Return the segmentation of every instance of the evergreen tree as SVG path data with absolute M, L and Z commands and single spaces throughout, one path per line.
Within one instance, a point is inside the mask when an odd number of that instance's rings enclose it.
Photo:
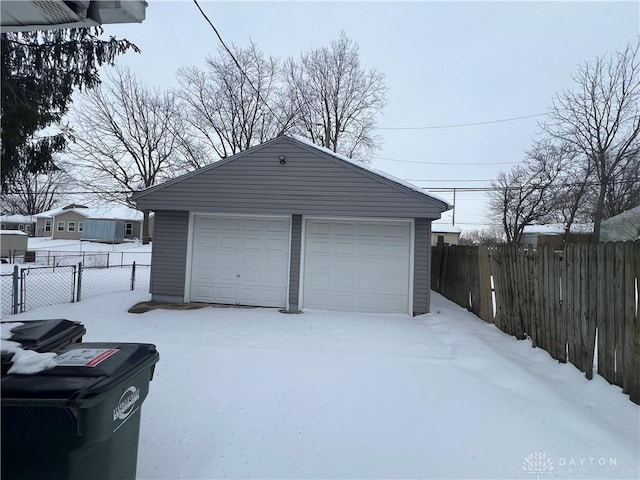
M 20 170 L 25 169 L 31 173 L 42 173 L 56 169 L 52 155 L 65 149 L 67 138 L 61 129 L 46 129 L 51 126 L 58 126 L 69 108 L 74 89 L 92 88 L 100 83 L 98 68 L 104 64 L 113 64 L 115 57 L 131 49 L 140 52 L 135 45 L 124 39 L 119 40 L 113 37 L 101 39 L 102 29 L 98 27 L 27 32 L 13 32 L 0 34 L 1 50 L 1 160 L 2 164 L 1 177 L 2 191 L 6 191 L 7 186 Z

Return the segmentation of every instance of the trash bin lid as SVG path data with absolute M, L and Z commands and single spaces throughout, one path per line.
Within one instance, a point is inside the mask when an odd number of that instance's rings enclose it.
M 39 352 L 47 352 L 56 350 L 65 344 L 82 337 L 86 333 L 86 329 L 82 323 L 65 319 L 54 319 L 50 320 L 0 321 L 1 327 L 11 329 L 11 335 L 7 340 L 21 344 L 21 347 L 26 350 L 33 350 Z M 1 351 L 0 354 L 2 375 L 6 374 L 12 364 L 13 352 Z M 11 328 L 12 324 L 22 324 L 15 327 Z
M 92 342 L 71 344 L 62 349 L 56 360 L 59 366 L 31 375 L 8 375 L 1 379 L 2 402 L 6 403 L 16 399 L 24 400 L 62 400 L 65 405 L 82 407 L 84 401 L 94 398 L 110 390 L 125 379 L 154 364 L 160 359 L 155 345 L 140 343 L 98 343 Z
M 45 352 L 54 350 L 66 341 L 73 338 L 82 336 L 86 333 L 86 329 L 82 323 L 65 319 L 54 319 L 50 320 L 35 320 L 19 321 L 24 324 L 11 329 L 11 336 L 9 340 L 20 343 L 23 349 L 28 349 L 40 352 Z M 6 326 L 10 328 L 10 324 L 18 322 L 6 321 L 2 321 L 2 326 Z

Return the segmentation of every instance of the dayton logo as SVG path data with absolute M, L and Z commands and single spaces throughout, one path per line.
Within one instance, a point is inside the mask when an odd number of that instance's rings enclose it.
M 523 464 L 523 471 L 528 474 L 535 474 L 537 479 L 539 479 L 540 474 L 550 474 L 554 469 L 552 459 L 543 452 L 534 452 L 525 457 Z
M 133 413 L 135 405 L 140 397 L 140 392 L 138 388 L 134 386 L 129 386 L 121 396 L 116 407 L 114 408 L 113 413 L 113 422 L 119 419 L 124 421 Z

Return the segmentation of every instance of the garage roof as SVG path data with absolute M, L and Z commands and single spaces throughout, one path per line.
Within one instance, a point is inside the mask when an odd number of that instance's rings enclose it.
M 162 210 L 219 211 L 230 213 L 297 213 L 308 215 L 334 214 L 354 216 L 372 214 L 376 216 L 439 218 L 442 212 L 452 208 L 447 202 L 423 191 L 414 185 L 299 138 L 281 136 L 198 170 L 134 194 L 132 198 L 140 209 Z

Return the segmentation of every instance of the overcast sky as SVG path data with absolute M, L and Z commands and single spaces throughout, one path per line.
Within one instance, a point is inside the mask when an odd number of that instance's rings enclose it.
M 285 58 L 327 44 L 343 31 L 359 44 L 363 67 L 376 69 L 386 74 L 387 104 L 378 121 L 384 144 L 371 165 L 423 187 L 446 188 L 486 187 L 500 170 L 521 161 L 537 132 L 537 123 L 543 116 L 476 126 L 418 129 L 414 127 L 439 127 L 545 114 L 555 93 L 572 86 L 572 75 L 581 63 L 620 49 L 637 40 L 640 29 L 640 2 L 418 2 L 224 2 L 200 0 L 200 4 L 227 43 L 245 47 L 252 39 L 265 54 Z M 176 71 L 183 66 L 202 65 L 206 55 L 217 52 L 219 41 L 192 1 L 149 1 L 146 20 L 141 24 L 105 27 L 106 33 L 129 39 L 142 49 L 142 55 L 126 54 L 118 63 L 129 66 L 146 84 L 167 87 L 176 85 Z M 496 222 L 487 215 L 485 193 L 456 191 L 455 224 L 465 231 Z M 452 192 L 436 192 L 452 204 Z M 452 211 L 442 217 L 451 223 Z

